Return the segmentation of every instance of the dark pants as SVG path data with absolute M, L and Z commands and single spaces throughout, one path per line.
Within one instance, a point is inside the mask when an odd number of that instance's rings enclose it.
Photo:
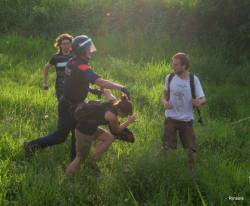
M 75 131 L 76 122 L 73 117 L 73 110 L 70 105 L 65 102 L 62 98 L 59 102 L 58 107 L 58 115 L 57 130 L 54 132 L 48 135 L 29 142 L 28 147 L 33 151 L 40 149 L 46 148 L 46 147 L 62 143 L 65 141 L 70 131 L 71 131 L 72 135 L 71 152 L 71 159 L 74 159 L 75 155 L 76 155 L 75 150 L 75 134 L 74 129 Z
M 62 89 L 60 90 L 61 89 L 56 89 L 56 96 L 59 103 L 60 100 L 63 96 L 63 90 Z

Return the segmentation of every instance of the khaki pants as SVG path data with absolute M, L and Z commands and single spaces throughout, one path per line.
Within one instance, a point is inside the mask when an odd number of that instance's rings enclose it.
M 166 118 L 165 121 L 164 135 L 163 146 L 167 149 L 176 149 L 177 147 L 177 132 L 179 133 L 180 139 L 184 149 L 188 149 L 191 151 L 196 152 L 196 144 L 194 131 L 193 126 L 193 121 L 186 122 L 172 119 L 170 118 Z
M 75 131 L 76 139 L 76 151 L 77 155 L 79 155 L 84 158 L 89 154 L 92 142 L 96 140 L 98 136 L 103 135 L 101 134 L 105 132 L 105 130 L 98 128 L 94 134 L 92 135 L 88 135 L 81 133 L 76 129 Z

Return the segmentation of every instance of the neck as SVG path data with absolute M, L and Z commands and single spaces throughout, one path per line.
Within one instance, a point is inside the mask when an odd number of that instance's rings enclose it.
M 62 54 L 65 55 L 66 55 L 70 54 L 70 50 L 65 51 L 63 50 L 62 49 Z
M 180 73 L 175 73 L 182 79 L 188 79 L 189 75 L 189 73 L 186 69 L 185 71 Z

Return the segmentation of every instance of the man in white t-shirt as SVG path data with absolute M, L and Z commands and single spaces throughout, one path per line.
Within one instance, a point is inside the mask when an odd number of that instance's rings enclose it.
M 193 76 L 194 92 L 195 99 L 193 98 L 191 90 L 191 76 L 188 70 L 190 65 L 190 61 L 188 57 L 185 53 L 176 53 L 172 58 L 172 67 L 174 71 L 174 75 L 167 75 L 165 81 L 165 86 L 163 98 L 162 98 L 165 111 L 165 123 L 164 136 L 163 149 L 167 150 L 172 149 L 176 149 L 177 145 L 177 132 L 178 132 L 184 149 L 186 150 L 188 157 L 189 168 L 193 168 L 196 158 L 196 149 L 195 136 L 194 132 L 193 125 L 194 116 L 193 107 L 198 107 L 206 103 L 205 96 L 199 80 L 197 76 Z

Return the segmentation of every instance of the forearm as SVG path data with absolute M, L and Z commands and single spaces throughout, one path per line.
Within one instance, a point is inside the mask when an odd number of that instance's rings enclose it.
M 48 73 L 49 67 L 47 66 L 45 66 L 43 72 L 44 80 L 44 84 L 48 84 Z
M 123 88 L 124 86 L 120 84 L 116 83 L 106 80 L 99 78 L 101 79 L 97 79 L 95 83 L 96 84 L 101 87 L 103 88 L 110 89 L 114 89 L 119 90 Z
M 129 126 L 130 122 L 128 121 L 127 121 L 123 122 L 123 123 L 119 125 L 118 129 L 117 133 L 118 131 L 118 133 L 122 131 Z
M 113 102 L 117 101 L 116 100 L 116 97 L 114 95 L 110 94 L 108 95 L 104 95 L 108 101 Z
M 163 103 L 165 103 L 167 100 L 167 91 L 165 89 L 162 95 L 162 99 L 161 97 Z

